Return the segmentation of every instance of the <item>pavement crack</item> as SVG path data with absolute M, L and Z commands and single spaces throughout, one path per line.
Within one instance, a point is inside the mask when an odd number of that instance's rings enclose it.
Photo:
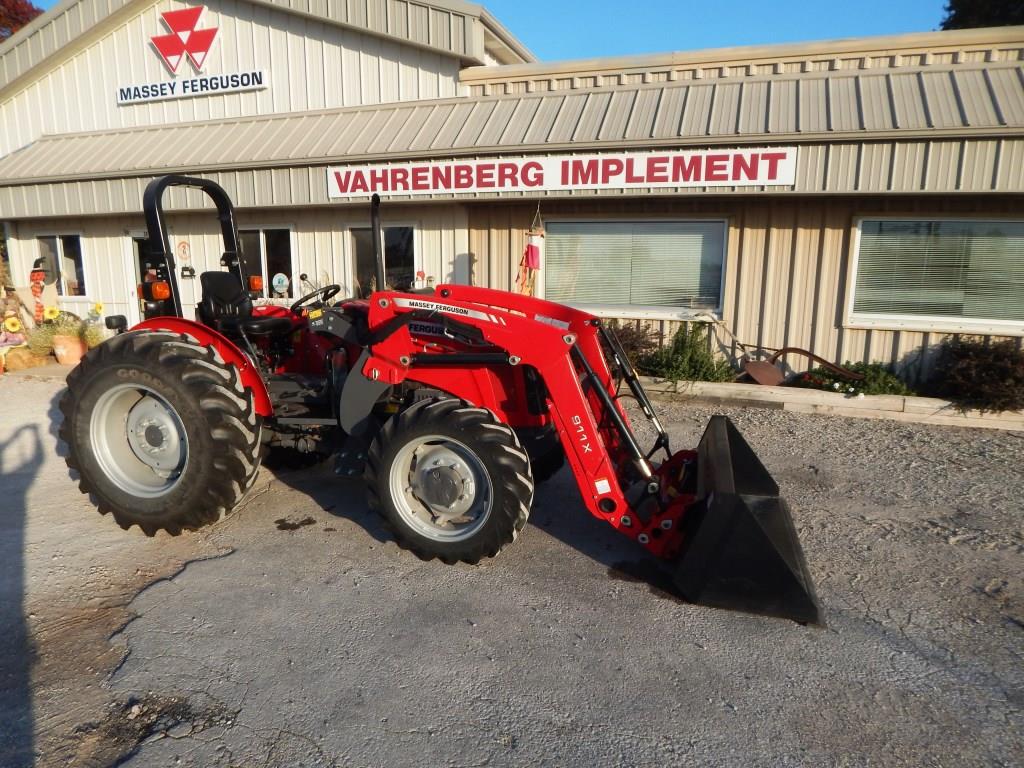
M 112 644 L 118 639 L 124 637 L 124 650 L 118 662 L 108 674 L 106 678 L 108 682 L 114 679 L 120 672 L 131 656 L 131 647 L 125 634 L 130 626 L 144 614 L 140 612 L 131 611 L 131 607 L 139 597 L 154 587 L 164 583 L 173 583 L 190 565 L 215 560 L 223 559 L 235 553 L 235 547 L 228 547 L 213 555 L 192 558 L 185 561 L 171 574 L 156 579 L 140 588 L 131 596 L 115 605 L 107 606 L 111 608 L 122 608 L 130 613 L 123 623 L 107 636 L 107 642 Z

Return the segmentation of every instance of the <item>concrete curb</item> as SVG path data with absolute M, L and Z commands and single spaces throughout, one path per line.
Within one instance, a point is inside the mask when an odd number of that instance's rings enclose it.
M 947 426 L 1024 431 L 1024 412 L 1006 412 L 998 414 L 983 414 L 977 411 L 962 413 L 949 401 L 933 398 L 894 396 L 866 396 L 862 398 L 850 397 L 837 393 L 791 387 L 778 387 L 733 383 L 679 382 L 677 386 L 671 382 L 648 377 L 642 377 L 645 388 L 653 395 L 676 397 L 699 403 L 749 407 L 755 407 L 873 419 L 880 419 Z

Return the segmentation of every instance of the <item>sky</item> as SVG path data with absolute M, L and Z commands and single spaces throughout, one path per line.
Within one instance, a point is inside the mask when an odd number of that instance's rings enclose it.
M 541 60 L 571 59 L 829 39 L 937 30 L 944 15 L 945 0 L 873 0 L 802 2 L 794 0 L 674 0 L 485 0 L 484 5 Z
M 483 4 L 540 59 L 547 61 L 804 41 L 937 30 L 944 13 L 945 0 L 872 0 L 801 2 L 792 0 L 561 0 L 484 0 Z M 46 10 L 59 0 L 35 1 Z

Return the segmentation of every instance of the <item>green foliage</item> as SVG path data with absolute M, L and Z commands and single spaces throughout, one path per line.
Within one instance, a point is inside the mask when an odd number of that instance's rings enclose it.
M 909 386 L 892 372 L 889 367 L 879 363 L 847 363 L 843 365 L 852 372 L 864 375 L 864 380 L 858 381 L 845 378 L 823 367 L 818 367 L 797 377 L 793 384 L 799 387 L 819 389 L 832 392 L 837 392 L 850 396 L 863 395 L 888 395 L 911 396 L 916 394 Z
M 55 334 L 55 324 L 45 323 L 37 326 L 29 332 L 26 338 L 26 342 L 30 350 L 34 355 L 41 356 L 46 356 L 52 353 L 53 347 L 53 339 Z
M 53 351 L 54 343 L 54 337 L 62 335 L 76 337 L 85 341 L 89 349 L 98 345 L 105 339 L 103 329 L 93 323 L 83 321 L 73 314 L 62 311 L 54 321 L 45 321 L 30 331 L 26 338 L 26 342 L 33 354 L 41 356 L 49 355 Z
M 966 338 L 945 343 L 930 379 L 932 394 L 952 400 L 963 410 L 977 409 L 983 412 L 995 412 L 1024 410 L 1024 354 L 1013 341 L 993 343 L 980 338 Z
M 728 361 L 716 358 L 711 350 L 710 335 L 710 326 L 705 323 L 687 323 L 677 332 L 669 345 L 658 349 L 640 360 L 638 368 L 641 372 L 674 382 L 684 380 L 718 382 L 725 382 L 735 380 L 736 372 Z
M 946 16 L 941 23 L 941 29 L 947 30 L 1016 25 L 1024 24 L 1024 3 L 1010 0 L 949 0 L 945 7 Z

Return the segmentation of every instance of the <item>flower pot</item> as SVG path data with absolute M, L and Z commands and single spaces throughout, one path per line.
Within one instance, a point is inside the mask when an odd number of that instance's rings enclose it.
M 76 336 L 56 335 L 53 338 L 53 350 L 58 362 L 63 365 L 73 366 L 79 363 L 87 350 L 86 342 Z

